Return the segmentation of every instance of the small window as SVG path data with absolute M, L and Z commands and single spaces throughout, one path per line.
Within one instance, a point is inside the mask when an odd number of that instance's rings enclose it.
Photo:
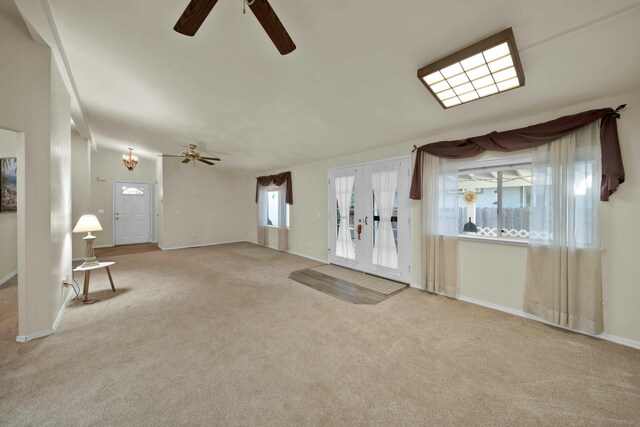
M 459 234 L 490 238 L 502 238 L 528 240 L 529 234 L 529 224 L 531 205 L 531 163 L 530 158 L 505 158 L 499 160 L 461 164 L 458 173 L 459 212 L 458 216 Z
M 122 194 L 125 195 L 144 195 L 144 188 L 142 187 L 129 187 L 123 186 L 122 189 Z
M 268 191 L 268 212 L 267 225 L 277 227 L 280 225 L 279 210 L 279 192 L 277 189 L 272 191 Z M 285 219 L 286 227 L 289 227 L 290 222 L 289 221 L 289 209 L 290 207 L 287 203 L 286 208 L 286 217 Z

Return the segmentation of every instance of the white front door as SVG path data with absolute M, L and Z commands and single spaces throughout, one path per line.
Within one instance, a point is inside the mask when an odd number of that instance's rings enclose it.
M 411 245 L 409 188 L 410 184 L 410 157 L 403 157 L 342 168 L 330 170 L 328 174 L 329 232 L 329 259 L 331 263 L 399 281 L 409 283 L 410 279 Z M 343 224 L 349 225 L 341 230 Z
M 114 182 L 114 200 L 115 244 L 120 245 L 129 244 L 146 243 L 151 241 L 151 184 L 147 183 Z

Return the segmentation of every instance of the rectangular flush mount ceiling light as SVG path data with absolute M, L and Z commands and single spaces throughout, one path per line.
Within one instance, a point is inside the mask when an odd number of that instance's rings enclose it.
M 445 57 L 418 70 L 418 77 L 440 104 L 445 109 L 516 88 L 524 86 L 525 80 L 512 29 L 509 28 Z

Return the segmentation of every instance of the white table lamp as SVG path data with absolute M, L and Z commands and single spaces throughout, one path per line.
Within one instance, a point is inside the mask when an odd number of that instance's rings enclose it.
M 93 243 L 95 236 L 90 233 L 100 231 L 104 230 L 103 229 L 95 215 L 82 215 L 72 232 L 74 233 L 89 233 L 83 239 L 86 243 L 86 249 L 84 261 L 81 267 L 86 267 L 98 265 L 94 252 Z

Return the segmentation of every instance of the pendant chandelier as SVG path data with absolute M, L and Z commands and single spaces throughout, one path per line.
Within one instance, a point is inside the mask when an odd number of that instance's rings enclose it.
M 133 148 L 128 148 L 129 152 L 128 154 L 123 155 L 123 162 L 126 167 L 129 171 L 133 171 L 133 170 L 137 165 L 139 161 L 137 157 L 136 156 L 132 154 Z

